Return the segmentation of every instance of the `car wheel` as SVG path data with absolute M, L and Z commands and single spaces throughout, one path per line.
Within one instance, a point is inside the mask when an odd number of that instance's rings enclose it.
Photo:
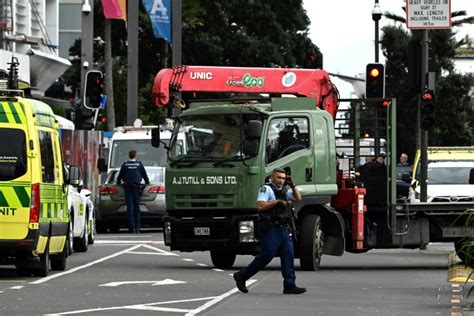
M 49 245 L 49 242 L 47 242 L 44 252 L 38 256 L 39 258 L 39 265 L 33 269 L 33 275 L 39 277 L 45 277 L 48 275 L 50 267 Z
M 89 231 L 88 244 L 94 244 L 95 240 L 96 226 L 96 222 L 93 215 L 92 215 L 88 221 L 89 228 L 88 226 Z
M 77 252 L 86 252 L 88 248 L 88 236 L 89 238 L 88 226 L 87 221 L 84 226 L 84 230 L 82 236 L 83 237 L 75 238 L 74 239 L 74 250 Z

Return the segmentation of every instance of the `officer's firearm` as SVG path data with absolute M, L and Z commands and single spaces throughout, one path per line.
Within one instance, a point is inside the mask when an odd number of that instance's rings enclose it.
M 287 203 L 287 212 L 289 213 L 288 220 L 288 224 L 290 232 L 291 233 L 293 237 L 295 242 L 297 242 L 297 232 L 295 220 L 296 216 L 295 215 L 295 211 L 291 203 Z

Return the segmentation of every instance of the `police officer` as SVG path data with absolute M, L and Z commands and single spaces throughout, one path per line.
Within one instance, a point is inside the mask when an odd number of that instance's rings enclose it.
M 139 233 L 141 224 L 140 203 L 140 184 L 143 178 L 146 184 L 150 183 L 146 172 L 142 162 L 137 160 L 137 153 L 134 149 L 129 152 L 129 160 L 124 162 L 121 167 L 117 180 L 117 185 L 121 185 L 123 182 L 127 207 L 127 211 L 129 226 L 129 231 L 133 233 Z
M 294 252 L 293 241 L 284 214 L 288 214 L 287 208 L 289 199 L 297 202 L 301 200 L 301 195 L 289 176 L 286 176 L 284 170 L 280 168 L 275 168 L 271 174 L 270 182 L 260 188 L 257 200 L 256 207 L 261 219 L 258 226 L 260 242 L 260 252 L 249 265 L 233 275 L 237 288 L 244 293 L 248 292 L 245 282 L 262 269 L 276 256 L 281 257 L 281 271 L 284 279 L 283 286 L 283 294 L 301 294 L 306 292 L 306 288 L 297 287 L 295 283 L 294 256 Z M 290 185 L 291 191 L 287 190 L 285 184 Z

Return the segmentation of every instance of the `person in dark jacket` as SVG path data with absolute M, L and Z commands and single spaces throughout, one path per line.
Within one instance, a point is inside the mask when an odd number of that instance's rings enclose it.
M 129 160 L 124 162 L 121 167 L 117 180 L 117 185 L 123 185 L 125 193 L 125 197 L 127 206 L 127 211 L 129 226 L 129 231 L 133 233 L 139 233 L 141 224 L 140 203 L 140 194 L 141 196 L 140 184 L 143 178 L 145 182 L 148 185 L 150 182 L 142 162 L 137 160 L 137 153 L 134 149 L 129 152 Z

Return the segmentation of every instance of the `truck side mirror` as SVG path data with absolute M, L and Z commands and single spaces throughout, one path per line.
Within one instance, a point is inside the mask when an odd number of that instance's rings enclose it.
M 248 140 L 248 139 L 244 141 L 243 147 L 243 151 L 244 155 L 249 156 L 256 156 L 258 153 L 259 142 L 256 140 Z
M 246 138 L 250 140 L 256 140 L 260 139 L 262 132 L 262 122 L 257 120 L 249 120 L 247 128 L 247 136 Z
M 474 168 L 471 168 L 469 178 L 469 184 L 474 184 Z
M 97 167 L 100 173 L 101 172 L 106 172 L 107 170 L 107 166 L 105 158 L 98 158 L 97 163 Z
M 69 175 L 68 184 L 77 186 L 78 184 L 79 186 L 80 172 L 80 168 L 74 165 L 70 165 L 69 168 Z
M 151 137 L 152 135 L 151 142 L 152 146 L 156 148 L 159 148 L 160 146 L 160 129 L 158 128 L 153 128 L 151 131 Z

